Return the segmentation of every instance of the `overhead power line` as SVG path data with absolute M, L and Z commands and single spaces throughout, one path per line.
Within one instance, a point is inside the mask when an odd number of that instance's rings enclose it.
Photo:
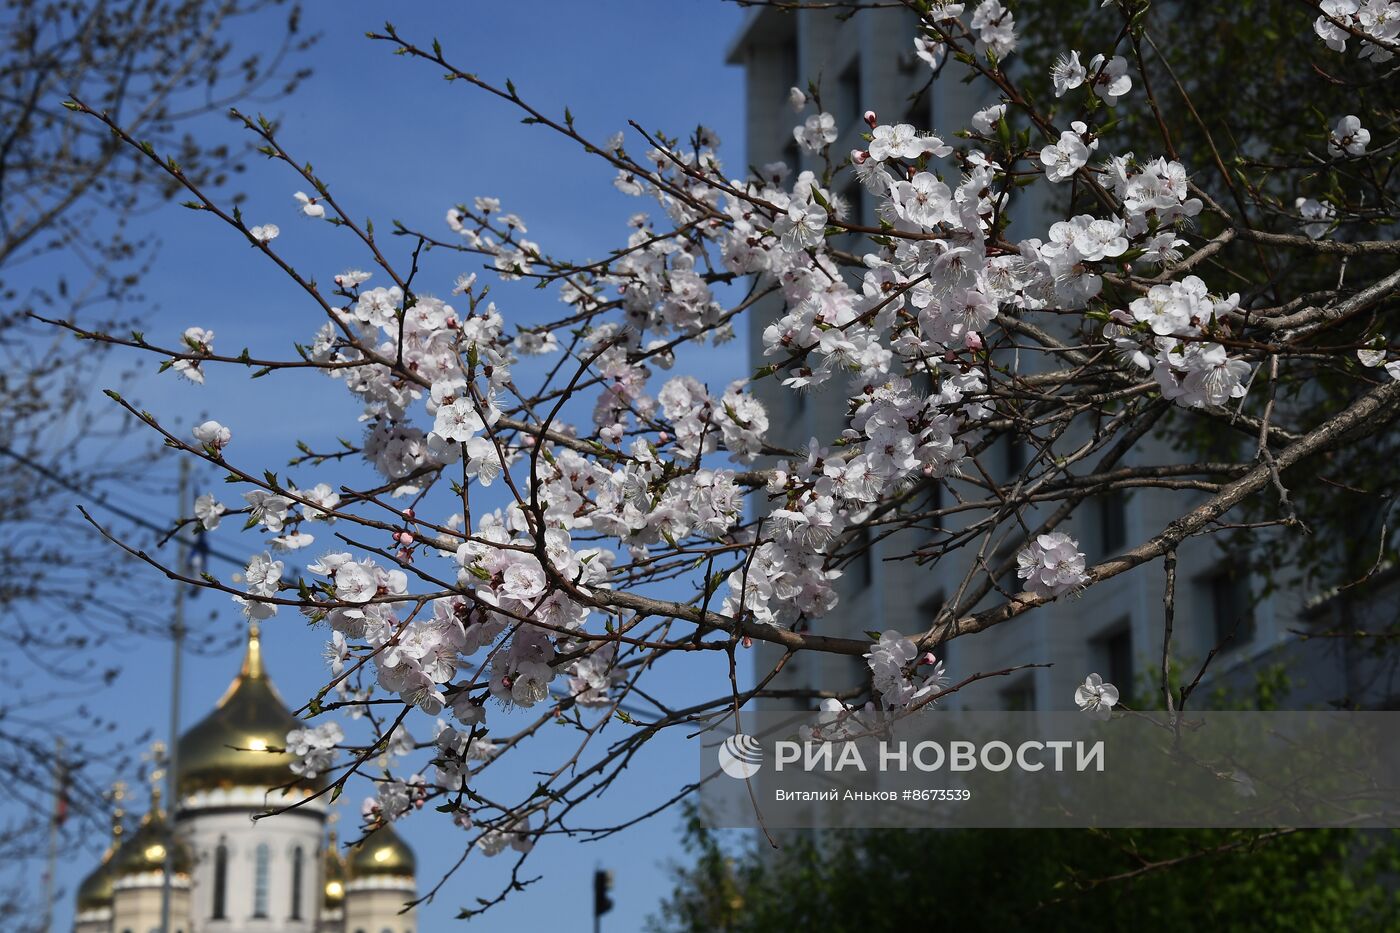
M 92 492 L 54 470 L 4 445 L 0 445 L 0 454 L 7 457 L 44 477 L 62 488 L 86 497 L 92 496 Z M 105 496 L 97 495 L 91 499 L 92 504 L 137 526 L 163 535 L 170 530 L 109 501 Z M 248 561 L 208 546 L 202 535 L 195 539 L 176 534 L 172 539 L 181 545 L 191 548 L 208 557 L 217 558 L 242 569 Z

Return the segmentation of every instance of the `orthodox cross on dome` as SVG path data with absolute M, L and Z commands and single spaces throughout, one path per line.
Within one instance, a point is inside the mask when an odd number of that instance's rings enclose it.
M 341 859 L 338 840 L 338 826 L 341 816 L 338 803 L 333 803 L 326 819 L 327 834 L 326 843 L 326 853 L 328 858 Z
M 326 851 L 328 856 L 337 859 L 341 858 L 341 853 L 339 849 L 338 823 L 340 822 L 341 815 L 338 803 L 332 803 L 330 810 L 326 818 L 327 835 L 326 840 Z
M 244 677 L 257 678 L 266 676 L 262 656 L 259 622 L 251 621 L 247 627 L 245 658 L 241 672 Z
M 109 795 L 113 805 L 112 812 L 112 822 L 111 831 L 114 846 L 119 840 L 125 830 L 123 822 L 125 815 L 123 804 L 126 794 L 126 783 L 119 780 L 113 783 Z
M 142 756 L 142 761 L 150 765 L 150 770 L 147 776 L 147 780 L 150 785 L 151 801 L 151 809 L 153 813 L 160 810 L 162 795 L 160 783 L 165 779 L 168 762 L 167 745 L 162 741 L 157 740 L 151 744 L 150 750 Z

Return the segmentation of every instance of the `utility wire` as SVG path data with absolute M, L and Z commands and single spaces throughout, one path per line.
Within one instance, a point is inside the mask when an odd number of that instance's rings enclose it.
M 0 445 L 0 453 L 48 479 L 64 489 L 85 496 L 91 495 L 91 491 L 84 488 L 50 468 L 27 457 L 4 445 Z M 94 504 L 135 525 L 162 535 L 170 530 L 108 501 L 106 497 L 100 495 L 92 500 Z M 239 568 L 245 568 L 247 561 L 208 546 L 203 536 L 193 539 L 176 535 L 172 539 L 183 546 L 194 549 L 203 555 L 220 559 Z

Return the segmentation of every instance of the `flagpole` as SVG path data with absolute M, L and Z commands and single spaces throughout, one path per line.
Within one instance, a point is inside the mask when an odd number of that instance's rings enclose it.
M 171 916 L 175 851 L 175 818 L 179 801 L 177 780 L 182 678 L 183 644 L 186 633 L 184 618 L 185 584 L 176 582 L 171 632 L 173 650 L 168 751 L 166 763 L 166 795 L 168 811 L 167 825 L 171 838 L 166 848 L 163 870 L 161 901 L 161 932 L 168 933 L 172 932 Z M 188 512 L 189 460 L 181 459 L 178 486 L 178 514 L 182 519 Z M 189 552 L 186 535 L 179 535 L 178 540 L 178 567 L 181 575 L 188 576 Z
M 44 907 L 42 930 L 46 933 L 52 933 L 53 909 L 55 894 L 60 825 L 62 821 L 61 810 L 66 792 L 66 766 L 64 760 L 64 741 L 59 737 L 56 741 L 54 774 L 55 788 L 54 805 L 50 816 L 47 861 L 44 877 L 43 903 Z

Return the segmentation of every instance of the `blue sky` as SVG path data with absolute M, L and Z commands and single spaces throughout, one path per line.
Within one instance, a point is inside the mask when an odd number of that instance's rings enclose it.
M 448 84 L 432 66 L 391 55 L 389 46 L 362 37 L 382 25 L 389 4 L 358 1 L 310 4 L 306 28 L 324 34 L 311 59 L 315 72 L 293 98 L 272 104 L 267 112 L 282 121 L 281 141 L 298 159 L 310 161 L 352 213 L 387 231 L 393 218 L 442 235 L 445 209 L 475 195 L 494 195 L 529 224 L 530 236 L 556 255 L 593 258 L 626 239 L 625 218 L 650 205 L 614 192 L 611 171 L 540 127 L 523 127 L 510 107 L 462 84 Z M 594 0 L 584 3 L 425 2 L 395 5 L 392 17 L 401 34 L 425 46 L 438 37 L 450 61 L 499 83 L 511 77 L 522 95 L 551 114 L 570 106 L 583 133 L 601 140 L 633 121 L 683 137 L 700 121 L 718 131 L 731 172 L 743 168 L 741 71 L 723 65 L 724 52 L 743 15 L 737 7 L 714 0 Z M 289 281 L 213 219 L 170 205 L 139 221 L 161 248 L 144 288 L 150 302 L 139 312 L 150 339 L 171 343 L 188 324 L 214 328 L 219 349 L 287 356 L 294 340 L 307 341 L 318 325 L 317 312 Z M 420 915 L 421 929 L 590 929 L 591 872 L 597 865 L 617 872 L 616 907 L 603 929 L 636 930 L 667 888 L 664 861 L 679 854 L 675 815 L 666 815 L 604 842 L 584 845 L 562 839 L 543 843 L 526 868 L 544 879 L 466 928 L 450 920 L 461 906 L 496 893 L 510 862 L 475 858 Z M 169 373 L 157 377 L 153 360 L 137 360 L 145 369 L 127 394 L 141 406 L 184 426 L 206 414 L 231 426 L 242 462 L 281 468 L 299 439 L 320 445 L 351 433 L 357 409 L 339 383 L 310 374 L 250 380 L 234 370 L 211 370 L 205 387 L 190 387 Z M 321 281 L 348 267 L 369 265 L 343 232 L 298 216 L 291 192 L 304 185 L 256 158 L 238 186 L 251 194 L 244 210 L 250 223 L 277 223 L 287 256 Z M 123 676 L 109 689 L 87 699 L 134 735 L 165 728 L 169 647 L 153 640 L 122 648 Z M 697 754 L 678 737 L 658 740 L 594 812 L 596 823 L 631 815 L 639 802 L 657 802 L 697 773 Z M 306 630 L 295 616 L 282 615 L 266 628 L 268 665 L 285 698 L 295 706 L 320 684 L 322 632 Z M 184 691 L 187 726 L 211 707 L 239 664 L 235 653 L 189 659 Z M 419 855 L 420 884 L 436 880 L 432 866 L 454 862 L 466 838 L 430 813 L 403 828 Z M 526 322 L 558 311 L 554 294 L 518 288 L 497 295 L 508 321 Z M 192 604 L 200 629 L 234 637 L 240 618 L 222 599 L 208 593 Z M 713 387 L 745 373 L 743 338 L 703 357 L 704 373 Z M 437 257 L 423 274 L 445 296 L 456 273 L 474 268 L 454 257 Z M 60 882 L 70 892 L 102 847 L 96 838 L 86 851 L 64 859 Z M 169 605 L 169 587 L 152 573 L 125 580 L 151 606 Z M 112 493 L 156 518 L 168 517 L 174 505 L 128 489 Z M 673 691 L 698 692 L 710 671 L 691 668 L 672 675 Z M 236 554 L 248 554 L 256 543 L 222 530 L 214 545 Z M 208 139 L 229 137 L 228 121 L 210 119 L 202 129 Z M 72 909 L 65 896 L 54 929 L 68 929 Z M 222 487 L 216 476 L 197 476 L 198 491 Z M 255 44 L 263 38 L 247 25 L 238 40 Z M 390 240 L 389 247 L 402 257 L 404 243 Z

